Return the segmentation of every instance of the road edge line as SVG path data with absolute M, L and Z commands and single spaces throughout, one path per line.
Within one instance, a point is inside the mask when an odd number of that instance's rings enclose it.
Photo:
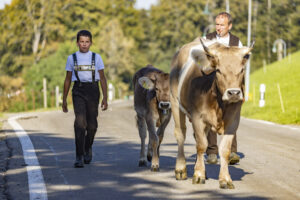
M 24 115 L 20 115 L 18 116 L 10 117 L 7 122 L 11 125 L 19 139 L 22 148 L 24 160 L 25 161 L 28 178 L 28 183 L 30 200 L 37 200 L 35 199 L 44 200 L 48 200 L 46 187 L 45 185 L 43 176 L 39 162 L 36 155 L 35 150 L 29 136 L 28 136 L 26 132 L 18 122 L 16 121 L 18 118 L 25 117 Z

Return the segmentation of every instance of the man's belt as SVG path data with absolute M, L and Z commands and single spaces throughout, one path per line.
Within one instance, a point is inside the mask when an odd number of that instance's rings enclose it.
M 77 71 L 95 71 L 95 66 L 91 65 L 76 65 L 78 66 L 74 66 L 74 70 Z

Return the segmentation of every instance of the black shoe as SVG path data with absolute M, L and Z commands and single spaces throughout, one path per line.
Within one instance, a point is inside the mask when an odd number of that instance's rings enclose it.
M 208 164 L 217 164 L 218 160 L 217 158 L 217 154 L 210 154 L 208 155 L 206 160 Z
M 231 152 L 229 159 L 229 164 L 232 165 L 236 164 L 240 161 L 240 157 L 237 153 L 233 152 Z
M 92 150 L 91 147 L 88 151 L 88 152 L 85 153 L 84 158 L 84 162 L 85 164 L 89 164 L 91 162 L 92 158 Z
M 76 156 L 76 160 L 74 164 L 74 167 L 77 168 L 83 168 L 84 166 L 83 161 L 83 157 L 81 156 Z

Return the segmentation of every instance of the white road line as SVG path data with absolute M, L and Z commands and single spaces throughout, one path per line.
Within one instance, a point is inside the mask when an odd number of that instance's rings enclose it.
M 260 123 L 269 125 L 274 126 L 285 128 L 288 128 L 292 130 L 299 131 L 300 131 L 300 127 L 294 127 L 289 125 L 285 125 L 277 124 L 276 123 L 262 120 L 253 119 L 242 117 L 242 119 L 246 120 Z
M 35 150 L 31 141 L 25 130 L 15 121 L 19 118 L 25 116 L 16 116 L 8 119 L 8 123 L 12 126 L 15 131 L 15 132 L 18 137 L 22 147 L 24 159 L 27 166 L 28 181 L 29 189 L 30 200 L 46 200 L 48 199 L 47 195 L 47 191 L 45 185 L 43 176 L 38 160 L 36 156 Z

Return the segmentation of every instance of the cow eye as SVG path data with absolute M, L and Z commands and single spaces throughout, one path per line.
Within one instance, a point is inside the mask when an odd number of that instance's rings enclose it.
M 245 59 L 249 59 L 250 55 L 251 54 L 246 54 L 243 58 Z
M 216 69 L 216 72 L 222 74 L 220 70 L 218 69 Z

